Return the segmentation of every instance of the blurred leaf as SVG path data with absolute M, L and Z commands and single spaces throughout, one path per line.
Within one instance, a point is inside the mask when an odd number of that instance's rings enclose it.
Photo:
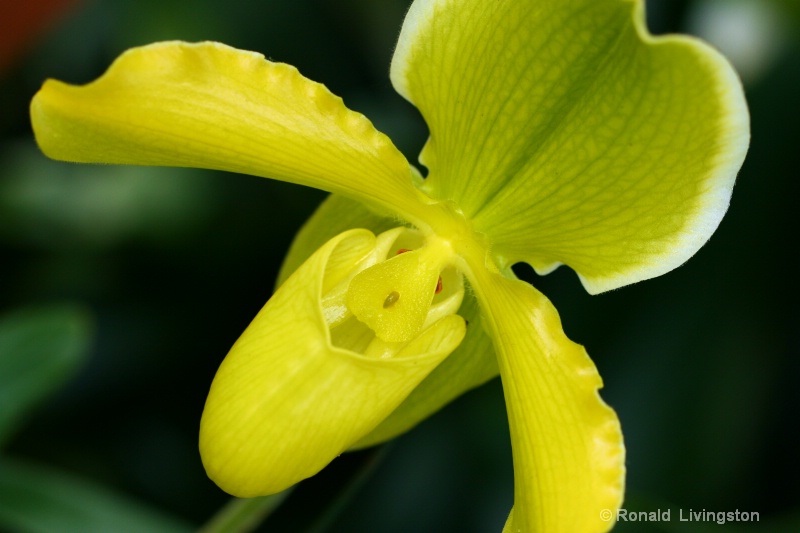
M 0 317 L 0 445 L 12 434 L 27 413 L 46 396 L 56 390 L 72 376 L 86 358 L 91 337 L 91 324 L 87 312 L 80 307 L 66 306 L 55 306 L 22 310 Z
M 793 22 L 796 26 L 800 27 L 800 2 L 797 0 L 776 0 L 778 4 L 782 6 L 785 10 L 787 14 L 791 16 Z
M 167 533 L 192 531 L 191 527 L 174 518 L 159 513 L 137 502 L 132 501 L 105 488 L 57 471 L 3 458 L 0 462 L 0 527 L 3 531 L 41 533 L 59 532 L 64 533 L 78 532 L 83 533 Z
M 83 245 L 99 247 L 118 245 L 127 239 L 140 238 L 156 242 L 173 242 L 184 239 L 206 221 L 215 208 L 214 183 L 209 172 L 155 167 L 113 166 L 87 166 L 67 164 L 51 161 L 42 155 L 33 142 L 29 141 L 10 144 L 6 150 L 0 149 L 0 207 L 0 239 L 15 243 L 60 249 Z
M 694 3 L 688 13 L 687 28 L 688 32 L 707 41 L 722 52 L 732 63 L 746 86 L 752 85 L 763 78 L 776 64 L 786 49 L 791 31 L 791 18 L 787 10 L 789 3 L 780 1 L 776 2 L 747 0 L 702 0 Z M 799 4 L 798 0 L 790 0 Z

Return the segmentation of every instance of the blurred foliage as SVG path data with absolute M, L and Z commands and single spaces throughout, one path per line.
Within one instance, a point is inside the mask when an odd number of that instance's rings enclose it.
M 115 494 L 111 490 L 65 474 L 7 459 L 0 459 L 0 524 L 10 530 L 40 533 L 64 532 L 87 533 L 154 533 L 187 533 L 193 530 L 190 526 Z
M 390 57 L 408 0 L 88 0 L 76 4 L 0 75 L 0 313 L 52 302 L 75 301 L 94 317 L 94 342 L 82 367 L 62 368 L 45 334 L 29 347 L 52 358 L 37 368 L 52 382 L 39 393 L 31 387 L 29 408 L 16 417 L 1 466 L 0 509 L 19 508 L 6 480 L 25 479 L 43 508 L 58 509 L 68 496 L 79 494 L 115 508 L 120 499 L 142 502 L 123 506 L 142 520 L 164 520 L 174 525 L 203 523 L 229 499 L 205 477 L 196 447 L 198 424 L 209 383 L 228 348 L 270 295 L 281 259 L 295 231 L 323 197 L 320 192 L 258 178 L 194 170 L 65 165 L 47 160 L 35 149 L 26 115 L 29 99 L 47 76 L 81 84 L 97 77 L 124 48 L 163 39 L 218 40 L 296 65 L 307 76 L 325 84 L 387 133 L 413 162 L 426 137 L 425 126 L 414 109 L 393 92 L 387 76 Z M 730 211 L 709 243 L 686 265 L 666 276 L 601 296 L 589 297 L 568 268 L 540 278 L 524 265 L 517 270 L 555 302 L 570 337 L 587 346 L 605 380 L 604 398 L 620 413 L 628 449 L 628 501 L 632 510 L 652 510 L 655 505 L 678 509 L 759 511 L 761 523 L 725 527 L 736 532 L 798 530 L 800 464 L 795 457 L 800 441 L 795 413 L 800 405 L 800 327 L 793 248 L 800 153 L 800 19 L 796 0 L 737 0 L 771 6 L 781 24 L 779 41 L 759 60 L 768 66 L 745 83 L 753 121 L 753 144 L 736 186 Z M 386 533 L 412 531 L 499 532 L 513 501 L 512 470 L 502 393 L 497 380 L 463 398 L 395 443 L 377 466 L 371 451 L 343 455 L 319 476 L 302 484 L 266 522 L 272 532 L 297 532 L 329 524 L 328 531 Z M 648 1 L 650 26 L 655 32 L 706 31 L 695 19 L 710 0 Z M 669 524 L 620 524 L 619 531 L 705 531 L 709 526 L 672 520 Z M 66 318 L 49 326 L 65 361 L 79 341 L 68 332 L 77 325 Z M 375 472 L 343 507 L 339 494 L 365 469 Z M 19 387 L 23 372 L 1 368 L 0 393 L 7 395 L 9 375 Z M 69 375 L 74 377 L 48 403 L 41 400 Z M 2 322 L 0 344 L 8 341 L 8 322 Z M 179 519 L 153 515 L 155 507 Z M 19 522 L 12 531 L 30 529 Z
M 83 309 L 67 306 L 27 309 L 0 317 L 0 417 L 0 446 L 7 440 L 35 407 L 75 374 L 88 355 L 89 343 L 91 337 L 89 320 Z
M 188 526 L 139 504 L 115 495 L 105 487 L 99 487 L 74 476 L 0 456 L 0 527 L 7 530 L 48 533 L 54 531 L 72 531 L 85 533 L 113 531 L 135 533 L 161 532 L 165 533 L 191 531 Z M 0 445 L 17 430 L 28 414 L 45 398 L 54 394 L 84 364 L 89 352 L 92 329 L 88 314 L 82 307 L 63 305 L 29 308 L 0 317 Z

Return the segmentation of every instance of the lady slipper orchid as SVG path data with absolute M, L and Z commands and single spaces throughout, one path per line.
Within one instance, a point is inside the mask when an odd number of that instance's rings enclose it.
M 725 213 L 749 141 L 748 113 L 740 84 L 730 65 L 710 47 L 690 37 L 648 35 L 641 0 L 415 0 L 406 17 L 390 69 L 393 87 L 421 111 L 431 135 L 419 159 L 428 171 L 424 179 L 368 120 L 292 67 L 216 43 L 165 42 L 125 51 L 97 81 L 78 87 L 48 80 L 30 105 L 36 138 L 45 155 L 66 161 L 199 167 L 245 173 L 316 187 L 333 193 L 302 229 L 286 259 L 277 291 L 230 350 L 213 381 L 201 422 L 200 449 L 207 474 L 227 493 L 247 497 L 278 492 L 316 473 L 343 451 L 381 442 L 407 430 L 457 396 L 500 373 L 510 424 L 515 477 L 515 501 L 505 532 L 604 532 L 614 525 L 602 511 L 619 509 L 624 491 L 624 447 L 618 419 L 597 393 L 603 382 L 583 347 L 567 339 L 552 303 L 530 285 L 515 278 L 511 265 L 526 261 L 541 275 L 568 264 L 593 295 L 663 274 L 686 262 L 709 238 Z

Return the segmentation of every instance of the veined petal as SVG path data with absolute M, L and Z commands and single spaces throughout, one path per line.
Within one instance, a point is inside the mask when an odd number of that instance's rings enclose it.
M 412 183 L 412 168 L 387 137 L 376 130 L 364 116 L 346 108 L 340 98 L 331 94 L 324 86 L 304 78 L 290 65 L 267 61 L 258 53 L 242 51 L 217 43 L 164 42 L 129 50 L 121 55 L 103 76 L 85 86 L 73 86 L 49 79 L 31 103 L 31 117 L 37 141 L 47 156 L 66 161 L 210 168 L 267 177 L 335 191 L 413 219 L 413 211 L 421 196 Z
M 435 198 L 454 200 L 477 231 L 486 234 L 494 244 L 493 257 L 502 267 L 524 260 L 543 274 L 564 263 L 576 270 L 588 291 L 596 293 L 659 275 L 681 265 L 707 241 L 726 211 L 736 173 L 742 164 L 749 142 L 749 118 L 741 86 L 731 67 L 718 53 L 698 40 L 681 36 L 652 37 L 645 28 L 643 2 L 636 0 L 419 0 L 411 5 L 392 64 L 392 80 L 398 91 L 420 109 L 432 134 L 420 158 L 430 171 L 423 189 Z
M 602 381 L 583 347 L 569 340 L 564 333 L 556 310 L 546 298 L 527 283 L 510 279 L 480 268 L 473 273 L 475 290 L 495 342 L 509 419 L 514 463 L 515 491 L 514 507 L 506 525 L 506 532 L 541 533 L 595 533 L 609 530 L 615 522 L 604 519 L 603 510 L 609 510 L 614 517 L 622 502 L 624 486 L 624 447 L 619 423 L 614 411 L 603 402 L 598 393 Z
M 465 392 L 474 388 L 497 376 L 498 368 L 491 341 L 485 330 L 480 312 L 473 291 L 467 290 L 458 313 L 468 321 L 466 336 L 459 346 L 423 380 L 395 410 L 372 431 L 355 444 L 354 448 L 363 448 L 383 442 L 407 431 Z M 279 278 L 279 284 L 283 283 L 311 254 L 329 239 L 346 230 L 357 228 L 365 228 L 377 234 L 396 226 L 396 221 L 378 216 L 357 202 L 341 196 L 331 195 L 320 206 L 297 235 L 284 261 Z
M 202 417 L 200 431 L 200 452 L 208 475 L 224 490 L 236 496 L 247 497 L 276 493 L 314 474 L 370 431 L 394 410 L 431 370 L 455 348 L 464 336 L 464 320 L 454 315 L 444 317 L 426 329 L 390 357 L 374 358 L 335 345 L 320 304 L 325 287 L 335 286 L 349 276 L 348 264 L 354 265 L 370 254 L 376 238 L 367 230 L 352 230 L 332 239 L 308 259 L 278 290 L 231 349 L 214 378 Z

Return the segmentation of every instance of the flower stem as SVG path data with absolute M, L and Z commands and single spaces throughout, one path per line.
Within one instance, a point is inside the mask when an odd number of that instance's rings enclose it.
M 281 492 L 273 495 L 251 498 L 233 498 L 218 511 L 199 531 L 199 533 L 246 533 L 252 531 L 278 507 L 292 491 L 293 486 Z
M 371 476 L 387 454 L 391 444 L 385 444 L 374 449 L 367 457 L 362 465 L 348 482 L 342 491 L 328 507 L 325 511 L 304 533 L 325 533 L 339 517 L 342 512 Z

